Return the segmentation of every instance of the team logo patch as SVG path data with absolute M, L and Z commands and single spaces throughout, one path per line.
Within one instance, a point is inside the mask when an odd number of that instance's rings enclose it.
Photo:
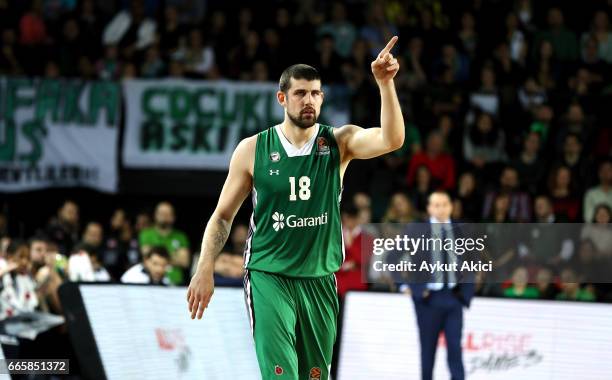
M 282 375 L 284 372 L 283 368 L 281 366 L 277 365 L 276 365 L 274 369 L 276 375 Z
M 280 153 L 276 151 L 270 154 L 270 160 L 273 162 L 278 162 L 280 159 Z
M 317 142 L 317 155 L 325 155 L 329 154 L 330 150 L 329 145 L 327 141 L 324 137 L 318 137 Z
M 310 369 L 309 380 L 320 380 L 321 378 L 321 369 L 318 367 L 314 367 Z

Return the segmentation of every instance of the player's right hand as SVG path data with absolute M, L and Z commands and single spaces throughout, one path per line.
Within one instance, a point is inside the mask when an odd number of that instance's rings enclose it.
M 214 292 L 214 279 L 212 271 L 208 272 L 205 272 L 198 270 L 191 280 L 188 289 L 187 294 L 188 308 L 191 315 L 191 320 L 196 318 L 201 319 L 205 309 L 207 308 Z

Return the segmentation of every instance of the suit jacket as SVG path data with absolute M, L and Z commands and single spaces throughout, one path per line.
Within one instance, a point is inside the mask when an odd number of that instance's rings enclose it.
M 464 306 L 469 307 L 475 291 L 474 282 L 474 273 L 468 272 L 456 272 L 455 276 L 457 280 L 453 293 L 457 296 Z M 425 301 L 424 294 L 428 287 L 428 283 L 433 282 L 431 274 L 418 271 L 412 275 L 408 284 L 411 290 L 413 298 L 416 302 Z M 432 237 L 432 224 L 428 221 L 426 222 L 411 224 L 406 233 L 410 237 L 415 238 L 422 237 L 426 239 Z M 423 261 L 432 262 L 431 259 L 433 252 L 432 250 L 420 250 L 413 256 L 413 261 L 416 265 L 417 271 Z M 451 225 L 454 239 L 466 237 L 465 227 L 461 224 L 451 220 Z M 461 255 L 456 255 L 458 267 L 464 262 L 469 261 L 474 259 L 473 252 L 467 250 Z

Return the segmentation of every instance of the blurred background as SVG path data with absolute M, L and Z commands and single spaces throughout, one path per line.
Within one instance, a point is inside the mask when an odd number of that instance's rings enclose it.
M 406 142 L 400 150 L 376 159 L 352 162 L 344 177 L 343 214 L 347 259 L 338 276 L 341 297 L 349 290 L 369 290 L 362 278 L 361 243 L 368 235 L 359 225 L 382 222 L 406 223 L 424 219 L 427 196 L 435 189 L 447 190 L 453 197 L 453 219 L 469 222 L 512 223 L 581 223 L 571 252 L 560 246 L 545 263 L 524 259 L 534 252 L 517 244 L 495 258 L 508 265 L 506 282 L 479 290 L 485 296 L 610 303 L 611 286 L 584 280 L 584 274 L 610 265 L 612 253 L 609 225 L 612 214 L 612 31 L 610 27 L 612 1 L 486 0 L 269 1 L 255 4 L 210 0 L 148 0 L 138 1 L 66 0 L 0 1 L 0 110 L 0 236 L 2 240 L 0 315 L 4 319 L 35 311 L 66 316 L 59 286 L 69 282 L 149 283 L 180 286 L 188 283 L 206 222 L 215 206 L 231 153 L 241 139 L 282 121 L 283 113 L 274 96 L 281 72 L 293 63 L 307 63 L 319 69 L 326 94 L 320 122 L 338 126 L 348 122 L 368 128 L 380 125 L 380 97 L 369 64 L 393 34 L 400 37 L 393 53 L 401 64 L 395 82 L 406 123 Z M 247 201 L 235 220 L 230 239 L 216 266 L 217 285 L 242 286 L 242 254 L 251 207 Z M 65 323 L 40 333 L 35 341 L 19 337 L 15 357 L 70 357 L 78 363 Z M 396 292 L 393 282 L 374 290 Z M 567 263 L 558 271 L 549 264 Z

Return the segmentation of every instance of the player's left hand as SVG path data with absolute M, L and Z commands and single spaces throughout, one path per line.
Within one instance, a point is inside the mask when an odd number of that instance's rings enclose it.
M 381 51 L 376 58 L 371 64 L 371 70 L 376 80 L 379 84 L 388 82 L 393 80 L 399 69 L 399 64 L 396 58 L 394 58 L 390 51 L 398 40 L 398 36 L 394 36 Z

